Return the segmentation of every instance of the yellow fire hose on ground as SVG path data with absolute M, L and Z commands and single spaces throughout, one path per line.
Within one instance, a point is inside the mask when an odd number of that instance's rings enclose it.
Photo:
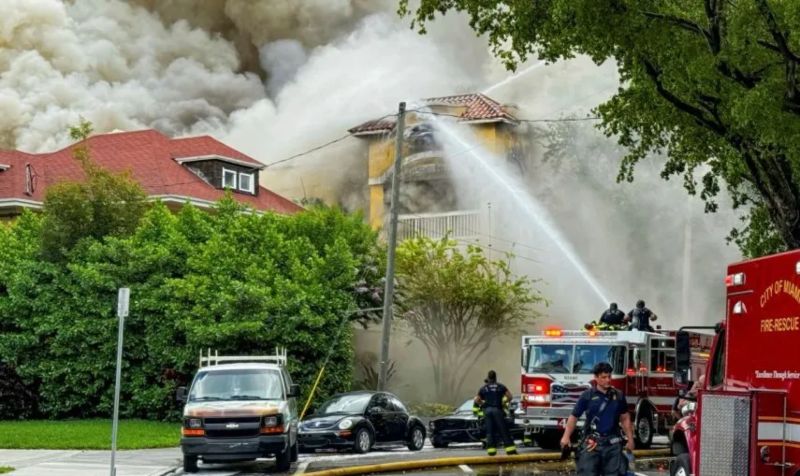
M 514 464 L 527 463 L 545 463 L 567 467 L 573 462 L 559 461 L 562 453 L 532 453 L 513 455 L 460 457 L 450 457 L 410 461 L 405 461 L 338 468 L 306 473 L 309 476 L 351 476 L 378 473 L 408 471 L 465 465 Z M 654 450 L 634 450 L 634 455 L 638 457 L 667 457 L 671 454 L 667 448 Z

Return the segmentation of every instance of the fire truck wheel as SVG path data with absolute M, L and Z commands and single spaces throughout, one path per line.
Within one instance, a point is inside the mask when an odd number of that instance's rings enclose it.
M 562 435 L 561 431 L 550 430 L 546 430 L 533 436 L 538 446 L 544 449 L 553 450 L 560 450 L 560 440 Z
M 634 434 L 636 446 L 638 448 L 645 449 L 650 448 L 653 438 L 654 429 L 651 416 L 650 411 L 645 409 L 639 413 L 634 424 Z
M 688 476 L 691 474 L 690 461 L 688 453 L 682 453 L 677 455 L 671 466 L 670 471 L 670 476 Z

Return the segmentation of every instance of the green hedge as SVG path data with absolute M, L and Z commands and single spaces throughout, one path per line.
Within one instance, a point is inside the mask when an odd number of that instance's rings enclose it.
M 34 415 L 52 418 L 108 416 L 112 410 L 117 329 L 116 296 L 118 287 L 131 287 L 130 316 L 126 319 L 121 413 L 124 418 L 174 419 L 179 413 L 173 398 L 175 387 L 188 384 L 197 367 L 200 350 L 210 348 L 226 354 L 270 354 L 276 346 L 288 347 L 290 373 L 306 392 L 329 346 L 336 346 L 317 398 L 350 389 L 353 357 L 350 325 L 345 325 L 337 343 L 333 342 L 334 331 L 356 306 L 381 305 L 371 291 L 379 286 L 375 265 L 381 258 L 375 233 L 360 218 L 329 209 L 315 209 L 292 216 L 244 214 L 230 199 L 220 202 L 217 213 L 205 213 L 187 205 L 175 215 L 160 203 L 148 211 L 132 236 L 82 240 L 57 263 L 41 258 L 42 216 L 26 213 L 10 227 L 0 227 L 0 361 L 9 365 L 36 399 Z M 0 406 L 0 420 L 20 415 L 1 414 L 6 407 Z

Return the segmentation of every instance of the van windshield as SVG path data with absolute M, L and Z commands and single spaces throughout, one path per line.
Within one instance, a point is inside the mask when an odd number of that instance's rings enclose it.
M 625 346 L 615 345 L 581 344 L 576 345 L 560 344 L 542 344 L 531 346 L 527 368 L 527 373 L 570 374 L 591 374 L 594 366 L 601 362 L 607 362 L 612 366 L 614 373 L 624 373 L 625 365 Z
M 278 371 L 265 369 L 231 369 L 200 372 L 193 383 L 188 400 L 193 401 L 255 400 L 281 400 L 283 396 L 283 389 L 281 376 Z

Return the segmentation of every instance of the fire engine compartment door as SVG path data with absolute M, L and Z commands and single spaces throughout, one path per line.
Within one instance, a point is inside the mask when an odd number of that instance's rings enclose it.
M 720 476 L 743 475 L 749 474 L 750 457 L 751 401 L 749 394 L 729 394 L 701 392 L 700 414 L 701 430 L 699 453 L 701 455 L 699 473 L 703 476 Z

